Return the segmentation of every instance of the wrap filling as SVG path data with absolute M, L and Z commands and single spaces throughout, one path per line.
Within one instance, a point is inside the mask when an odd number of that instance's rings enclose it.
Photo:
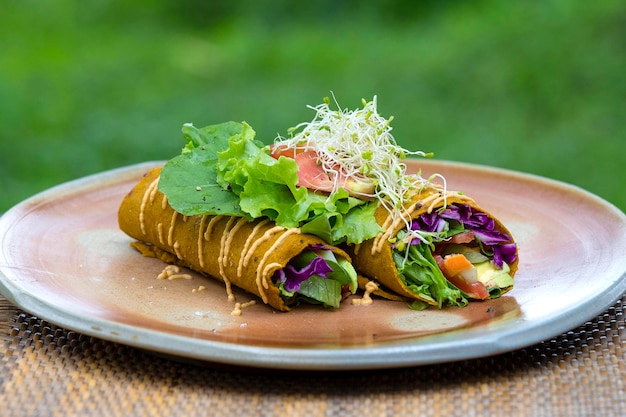
M 322 304 L 328 307 L 339 307 L 340 302 L 345 296 L 355 293 L 357 289 L 357 274 L 350 262 L 344 258 L 336 257 L 331 249 L 320 245 L 312 245 L 289 262 L 286 267 L 276 272 L 273 277 L 273 283 L 277 285 L 286 304 L 298 303 L 304 301 L 315 304 Z
M 392 245 L 394 261 L 400 276 L 406 286 L 422 298 L 440 306 L 447 305 L 465 306 L 470 299 L 486 299 L 499 297 L 503 291 L 513 286 L 514 282 L 509 267 L 517 258 L 517 248 L 511 237 L 495 228 L 495 221 L 486 214 L 465 204 L 454 203 L 441 210 L 422 214 L 411 222 L 408 229 L 400 231 Z M 413 308 L 427 308 L 427 303 L 415 302 Z

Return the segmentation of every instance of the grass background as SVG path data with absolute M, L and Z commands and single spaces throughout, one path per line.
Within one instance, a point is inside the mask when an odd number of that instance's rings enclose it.
M 626 210 L 624 179 L 626 128 L 626 3 L 618 0 L 595 2 L 559 0 L 531 1 L 428 1 L 388 0 L 373 2 L 319 0 L 315 2 L 271 1 L 239 1 L 93 0 L 88 2 L 23 0 L 4 0 L 0 20 L 0 212 L 35 193 L 59 183 L 108 169 L 153 159 L 167 159 L 177 154 L 184 143 L 179 130 L 185 121 L 200 126 L 229 120 L 248 121 L 267 144 L 296 124 L 314 117 L 307 104 L 316 105 L 332 91 L 343 108 L 359 108 L 361 99 L 377 95 L 380 114 L 393 117 L 394 136 L 403 147 L 434 152 L 437 159 L 464 161 L 528 172 L 576 184 Z

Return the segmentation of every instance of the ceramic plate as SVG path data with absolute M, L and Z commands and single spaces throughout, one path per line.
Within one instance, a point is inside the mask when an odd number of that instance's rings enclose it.
M 244 309 L 241 316 L 230 315 L 233 310 L 222 283 L 193 273 L 192 279 L 170 281 L 156 279 L 165 266 L 160 261 L 143 257 L 128 245 L 132 241 L 117 228 L 117 208 L 122 198 L 149 168 L 161 162 L 152 162 L 113 170 L 57 186 L 20 203 L 0 218 L 0 291 L 17 306 L 52 323 L 93 336 L 187 360 L 268 368 L 325 370 L 386 368 L 434 363 L 482 357 L 516 349 L 556 336 L 596 316 L 615 302 L 626 289 L 626 216 L 612 205 L 579 188 L 540 177 L 503 170 L 457 163 L 410 160 L 408 164 L 411 173 L 421 168 L 424 177 L 437 172 L 446 178 L 449 189 L 461 190 L 473 197 L 483 208 L 500 218 L 518 240 L 520 261 L 515 288 L 500 299 L 473 303 L 465 308 L 419 311 L 410 310 L 405 303 L 376 299 L 372 305 L 354 305 L 347 299 L 338 310 L 328 310 L 315 306 L 301 306 L 288 313 L 279 313 L 260 303 Z M 248 294 L 237 292 L 237 300 L 244 302 L 252 299 Z

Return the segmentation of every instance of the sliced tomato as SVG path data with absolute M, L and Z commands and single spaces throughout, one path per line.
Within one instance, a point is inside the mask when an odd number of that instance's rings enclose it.
M 437 260 L 437 262 L 442 272 L 449 282 L 465 293 L 470 297 L 476 299 L 487 299 L 489 294 L 484 284 L 478 281 L 475 268 L 463 254 L 451 254 Z
M 282 156 L 294 159 L 298 167 L 298 186 L 303 186 L 307 188 L 320 191 L 331 192 L 333 189 L 334 183 L 318 162 L 317 153 L 312 150 L 305 151 L 299 148 L 291 148 L 286 145 L 270 145 L 270 154 L 275 160 Z
M 324 170 L 322 166 L 318 162 L 318 158 L 315 151 L 306 151 L 298 153 L 294 158 L 298 166 L 298 181 L 297 185 L 320 191 L 331 192 L 334 188 L 334 182 Z
M 318 161 L 318 154 L 313 150 L 305 150 L 301 148 L 290 148 L 285 145 L 275 145 L 270 145 L 270 153 L 273 158 L 277 159 L 281 156 L 294 159 L 299 168 L 298 173 L 298 186 L 302 186 L 316 191 L 329 192 L 335 191 L 336 187 L 346 189 L 350 195 L 363 199 L 370 199 L 375 190 L 373 181 L 366 179 L 349 178 L 341 174 L 335 174 L 326 172 Z
M 484 300 L 489 298 L 489 293 L 486 288 L 484 284 L 479 281 L 473 282 L 471 283 L 466 281 L 462 276 L 458 275 L 453 277 L 446 277 L 450 283 L 451 283 L 471 298 L 476 299 Z
M 452 236 L 449 241 L 451 243 L 461 244 L 464 243 L 469 243 L 473 241 L 475 237 L 473 232 L 471 231 L 466 231 Z
M 302 152 L 303 152 L 303 148 L 297 148 L 289 147 L 284 144 L 271 144 L 270 147 L 270 154 L 274 159 L 278 159 L 281 155 L 293 159 L 297 155 Z

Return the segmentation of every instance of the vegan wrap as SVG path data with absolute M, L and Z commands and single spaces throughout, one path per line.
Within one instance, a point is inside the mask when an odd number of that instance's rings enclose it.
M 462 193 L 446 190 L 441 186 L 429 182 L 414 192 L 402 211 L 396 216 L 381 204 L 374 215 L 384 231 L 374 238 L 350 247 L 348 251 L 357 270 L 369 278 L 400 295 L 422 301 L 414 303 L 415 308 L 450 305 L 463 306 L 471 299 L 481 299 L 496 298 L 513 288 L 513 278 L 518 266 L 517 247 L 508 229 L 496 218 L 484 210 L 470 197 Z
M 289 228 L 278 226 L 267 218 L 254 220 L 228 215 L 205 215 L 185 216 L 172 209 L 165 195 L 158 190 L 161 168 L 155 168 L 147 173 L 124 198 L 117 213 L 120 229 L 137 241 L 131 244 L 145 256 L 156 257 L 167 263 L 183 266 L 220 280 L 225 283 L 229 298 L 233 299 L 232 286 L 238 287 L 261 298 L 263 302 L 281 311 L 289 311 L 291 305 L 301 299 L 334 307 L 338 307 L 342 297 L 357 290 L 356 275 L 345 252 L 327 244 L 320 238 L 304 233 L 298 228 Z
M 148 243 L 177 256 L 179 262 L 206 269 L 197 258 L 203 259 L 198 238 L 203 222 L 229 221 L 215 237 L 220 241 L 238 245 L 230 247 L 209 243 L 214 251 L 221 250 L 208 273 L 234 285 L 239 285 L 269 301 L 271 293 L 277 293 L 269 283 L 276 283 L 282 302 L 276 301 L 280 309 L 294 298 L 317 300 L 327 305 L 337 305 L 338 301 L 329 302 L 320 290 L 314 294 L 294 289 L 318 286 L 291 284 L 302 280 L 301 274 L 292 274 L 332 254 L 336 254 L 334 274 L 340 272 L 339 282 L 353 293 L 359 286 L 370 294 L 373 278 L 393 291 L 380 288 L 372 293 L 392 299 L 417 299 L 437 306 L 466 304 L 469 298 L 484 298 L 484 291 L 475 295 L 461 284 L 468 280 L 473 288 L 489 274 L 498 274 L 497 286 L 489 285 L 489 297 L 495 297 L 511 288 L 517 248 L 503 226 L 460 193 L 448 193 L 433 183 L 433 178 L 446 179 L 436 174 L 426 179 L 419 174 L 407 175 L 403 160 L 409 155 L 427 157 L 433 155 L 418 151 L 410 151 L 398 146 L 391 134 L 390 121 L 378 114 L 375 96 L 372 101 L 362 100 L 363 108 L 354 110 L 331 110 L 329 97 L 312 109 L 317 113 L 311 122 L 302 123 L 288 130 L 288 138 L 279 136 L 268 146 L 255 139 L 256 132 L 245 122 L 229 122 L 197 128 L 189 123 L 183 125 L 182 132 L 186 142 L 180 155 L 168 161 L 150 187 L 149 198 L 144 195 L 127 227 L 134 227 L 134 238 L 145 239 L 147 201 L 152 201 L 153 193 L 162 193 L 166 214 L 155 212 L 149 222 L 155 223 Z M 234 255 L 239 250 L 246 250 L 247 240 L 237 236 L 251 233 L 260 224 L 288 230 L 280 244 L 268 242 L 259 255 L 262 263 L 246 270 L 245 255 Z M 179 229 L 189 228 L 180 239 L 167 239 L 168 247 L 163 247 L 164 235 L 157 224 L 167 225 L 168 220 Z M 444 253 L 452 247 L 452 236 L 470 238 L 473 243 L 458 241 L 467 253 Z M 242 270 L 231 270 L 223 255 L 236 256 Z M 352 252 L 362 275 L 358 276 L 349 262 L 348 250 Z M 292 242 L 298 242 L 304 235 L 311 241 L 294 246 L 294 252 L 283 252 Z M 502 245 L 482 240 L 484 234 L 505 241 Z M 482 228 L 473 226 L 477 220 L 487 220 Z M 319 252 L 316 248 L 320 245 L 334 250 Z M 481 264 L 480 275 L 476 271 L 479 260 L 489 261 Z M 191 220 L 195 227 L 182 226 Z M 390 271 L 391 278 L 386 277 L 382 270 Z
M 376 100 L 365 102 L 362 110 L 348 111 L 333 111 L 328 108 L 328 102 L 315 108 L 317 113 L 314 121 L 296 126 L 297 133 L 287 139 L 276 141 L 272 147 L 272 155 L 279 160 L 289 158 L 298 164 L 299 183 L 319 194 L 332 195 L 344 190 L 374 209 L 373 214 L 362 222 L 373 222 L 380 227 L 374 236 L 348 239 L 338 243 L 350 253 L 357 271 L 366 277 L 359 280 L 359 285 L 364 289 L 368 277 L 400 296 L 414 299 L 413 307 L 464 305 L 471 299 L 496 298 L 513 287 L 513 276 L 517 268 L 517 247 L 509 232 L 500 221 L 486 212 L 467 196 L 458 192 L 446 191 L 446 179 L 437 174 L 425 179 L 418 173 L 409 175 L 402 160 L 408 155 L 431 156 L 421 151 L 409 151 L 398 146 L 390 133 L 390 121 L 383 118 L 376 112 Z M 381 290 L 376 295 L 387 296 Z

